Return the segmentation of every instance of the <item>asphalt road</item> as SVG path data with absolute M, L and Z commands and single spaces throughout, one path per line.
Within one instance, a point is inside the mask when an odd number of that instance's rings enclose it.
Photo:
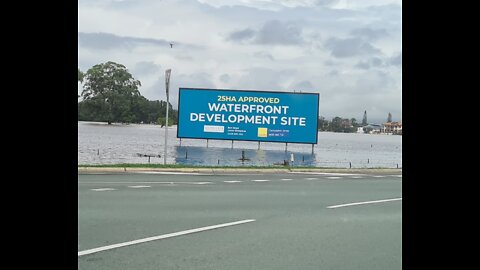
M 402 176 L 392 174 L 380 175 L 304 174 L 296 173 L 274 174 L 200 175 L 151 173 L 147 174 L 78 174 L 78 269 L 277 269 L 383 269 L 402 269 Z M 83 255 L 81 252 L 122 243 L 209 226 L 245 220 L 255 220 L 246 223 L 120 247 Z M 359 202 L 368 202 L 363 204 L 335 206 Z

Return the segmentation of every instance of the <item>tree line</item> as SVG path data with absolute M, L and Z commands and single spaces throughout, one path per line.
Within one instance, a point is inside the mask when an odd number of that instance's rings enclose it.
M 349 119 L 347 118 L 342 118 L 337 116 L 333 118 L 332 117 L 332 121 L 327 120 L 323 117 L 319 117 L 318 120 L 318 130 L 322 131 L 339 132 L 348 133 L 357 132 L 357 128 L 361 126 L 363 126 L 358 124 L 356 119 L 354 118 Z
M 80 96 L 82 99 L 78 104 L 78 121 L 95 121 L 111 123 L 151 123 L 164 125 L 166 113 L 167 101 L 149 100 L 140 94 L 138 87 L 141 86 L 141 82 L 135 79 L 128 71 L 124 65 L 109 61 L 110 62 L 95 65 L 84 73 L 78 69 L 78 81 L 83 83 L 83 89 Z M 168 125 L 174 125 L 178 123 L 178 111 L 172 108 L 172 104 L 168 103 L 169 115 Z
M 167 101 L 157 100 L 149 100 L 140 94 L 138 87 L 141 86 L 141 82 L 135 79 L 128 71 L 124 65 L 109 61 L 110 62 L 95 65 L 84 73 L 78 68 L 78 81 L 83 83 L 83 89 L 81 95 L 81 101 L 78 102 L 78 121 L 94 121 L 112 123 L 144 123 L 165 125 L 165 121 Z M 341 132 L 349 133 L 356 132 L 358 127 L 367 125 L 366 110 L 361 125 L 357 123 L 355 118 L 347 119 L 349 118 L 334 117 L 331 122 L 322 117 L 318 117 L 318 130 L 322 131 Z M 176 111 L 169 102 L 168 106 L 169 110 L 169 125 L 176 125 L 178 122 L 178 111 Z M 391 122 L 391 116 L 390 112 L 387 120 Z

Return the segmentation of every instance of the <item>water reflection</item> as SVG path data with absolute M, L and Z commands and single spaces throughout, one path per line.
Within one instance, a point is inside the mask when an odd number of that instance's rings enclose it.
M 313 166 L 316 162 L 316 155 L 310 153 L 276 150 L 223 148 L 211 147 L 187 146 L 175 146 L 175 163 L 179 164 L 198 165 L 209 165 L 232 166 L 257 166 L 282 165 L 287 162 L 291 165 L 304 166 Z M 294 162 L 291 164 L 291 153 L 294 157 Z
M 258 151 L 258 142 L 235 141 L 232 149 L 232 142 L 228 140 L 209 140 L 208 148 L 206 140 L 194 139 L 176 139 L 176 127 L 170 127 L 169 132 L 167 150 L 167 164 L 182 164 L 215 165 L 225 166 L 244 165 L 266 166 L 281 163 L 285 160 L 290 161 L 290 154 L 294 155 L 294 166 L 345 167 L 359 168 L 370 167 L 388 167 L 393 168 L 402 166 L 402 136 L 343 133 L 319 132 L 318 137 L 318 144 L 314 145 L 314 154 L 312 154 L 312 146 L 308 144 L 288 144 L 287 152 L 285 143 L 276 143 L 262 142 Z M 163 164 L 165 129 L 157 125 L 108 125 L 104 123 L 84 122 L 78 122 L 78 164 L 149 163 L 149 158 L 144 155 L 156 156 L 150 158 L 150 163 Z M 242 149 L 247 160 L 241 161 Z

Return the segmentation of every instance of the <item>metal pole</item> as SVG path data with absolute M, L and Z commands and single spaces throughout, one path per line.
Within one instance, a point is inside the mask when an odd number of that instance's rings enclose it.
M 167 163 L 167 147 L 168 127 L 168 119 L 169 99 L 169 83 L 170 79 L 171 69 L 167 69 L 165 73 L 166 93 L 166 101 L 167 99 L 166 106 L 166 110 L 165 129 L 165 133 L 164 160 L 164 165 L 168 164 Z
M 260 150 L 260 141 L 258 141 L 258 150 Z

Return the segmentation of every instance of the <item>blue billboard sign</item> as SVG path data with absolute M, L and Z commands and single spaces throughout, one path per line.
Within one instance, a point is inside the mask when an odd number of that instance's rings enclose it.
M 316 144 L 318 133 L 317 129 L 319 98 L 319 93 L 302 93 L 236 90 L 179 88 L 177 138 L 186 138 L 253 141 L 301 143 Z

